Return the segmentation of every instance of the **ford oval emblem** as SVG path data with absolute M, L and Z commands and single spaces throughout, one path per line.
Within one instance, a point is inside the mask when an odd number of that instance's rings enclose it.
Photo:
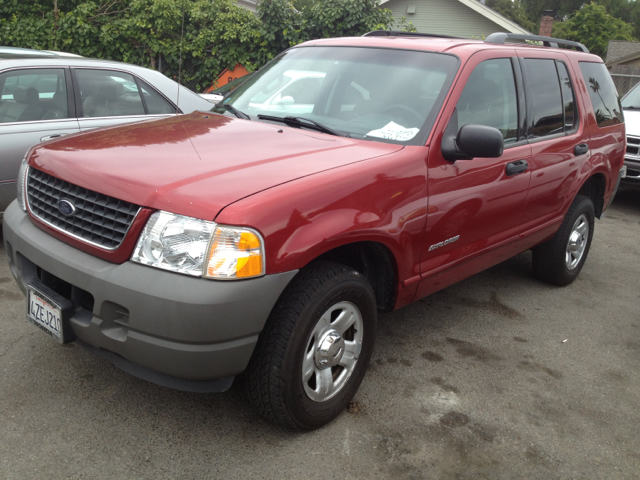
M 58 202 L 58 210 L 65 216 L 73 216 L 76 212 L 76 208 L 69 200 L 63 199 Z

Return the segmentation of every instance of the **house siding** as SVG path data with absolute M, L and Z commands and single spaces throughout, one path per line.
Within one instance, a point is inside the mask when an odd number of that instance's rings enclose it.
M 421 33 L 429 33 L 447 35 L 468 38 L 482 38 L 487 36 L 491 33 L 505 31 L 505 29 L 482 15 L 455 0 L 392 0 L 380 6 L 392 11 L 394 19 L 398 22 L 403 16 L 416 27 L 417 31 Z M 416 5 L 416 14 L 407 14 L 408 5 Z

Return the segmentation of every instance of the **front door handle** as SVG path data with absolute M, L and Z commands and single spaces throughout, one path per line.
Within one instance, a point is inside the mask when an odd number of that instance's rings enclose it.
M 507 176 L 512 176 L 523 172 L 527 170 L 528 166 L 528 162 L 522 159 L 517 161 L 511 162 L 506 165 L 506 172 Z
M 588 153 L 589 149 L 589 148 L 588 144 L 584 143 L 583 144 L 579 144 L 575 146 L 574 152 L 576 156 L 582 155 Z
M 63 135 L 59 134 L 56 134 L 52 135 L 44 136 L 40 138 L 40 142 L 44 142 L 51 139 L 60 137 Z

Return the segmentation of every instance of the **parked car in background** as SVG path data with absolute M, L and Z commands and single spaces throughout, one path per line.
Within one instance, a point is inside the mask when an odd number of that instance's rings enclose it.
M 80 131 L 201 110 L 208 111 L 212 105 L 195 93 L 154 70 L 118 62 L 90 59 L 71 54 L 6 47 L 0 47 L 0 157 L 0 219 L 8 205 L 15 197 L 17 175 L 20 163 L 29 148 L 38 143 Z
M 627 143 L 625 158 L 626 176 L 622 179 L 626 183 L 640 184 L 640 83 L 632 89 L 621 99 L 621 103 L 624 113 L 626 127 Z
M 13 47 L 8 47 L 0 46 L 0 58 L 22 58 L 26 57 L 31 58 L 44 58 L 57 56 L 82 58 L 82 56 L 75 54 L 64 52 L 44 50 L 38 50 Z
M 224 85 L 213 90 L 209 93 L 201 93 L 200 95 L 212 103 L 216 104 L 223 100 L 226 95 L 232 92 L 250 78 L 256 72 L 253 72 L 248 74 L 234 80 Z

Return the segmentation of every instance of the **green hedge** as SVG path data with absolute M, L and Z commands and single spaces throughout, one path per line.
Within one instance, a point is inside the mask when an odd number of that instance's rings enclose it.
M 0 45 L 71 52 L 89 57 L 121 61 L 156 68 L 158 59 L 162 58 L 162 72 L 172 77 L 177 76 L 181 51 L 185 69 L 183 76 L 191 87 L 199 91 L 209 85 L 221 71 L 241 63 L 250 70 L 257 68 L 286 48 L 309 39 L 338 36 L 359 35 L 370 30 L 391 28 L 393 23 L 390 10 L 378 8 L 378 0 L 324 0 L 299 13 L 288 0 L 261 0 L 257 15 L 238 6 L 234 0 L 100 0 L 94 1 L 72 0 L 1 0 L 0 5 Z

